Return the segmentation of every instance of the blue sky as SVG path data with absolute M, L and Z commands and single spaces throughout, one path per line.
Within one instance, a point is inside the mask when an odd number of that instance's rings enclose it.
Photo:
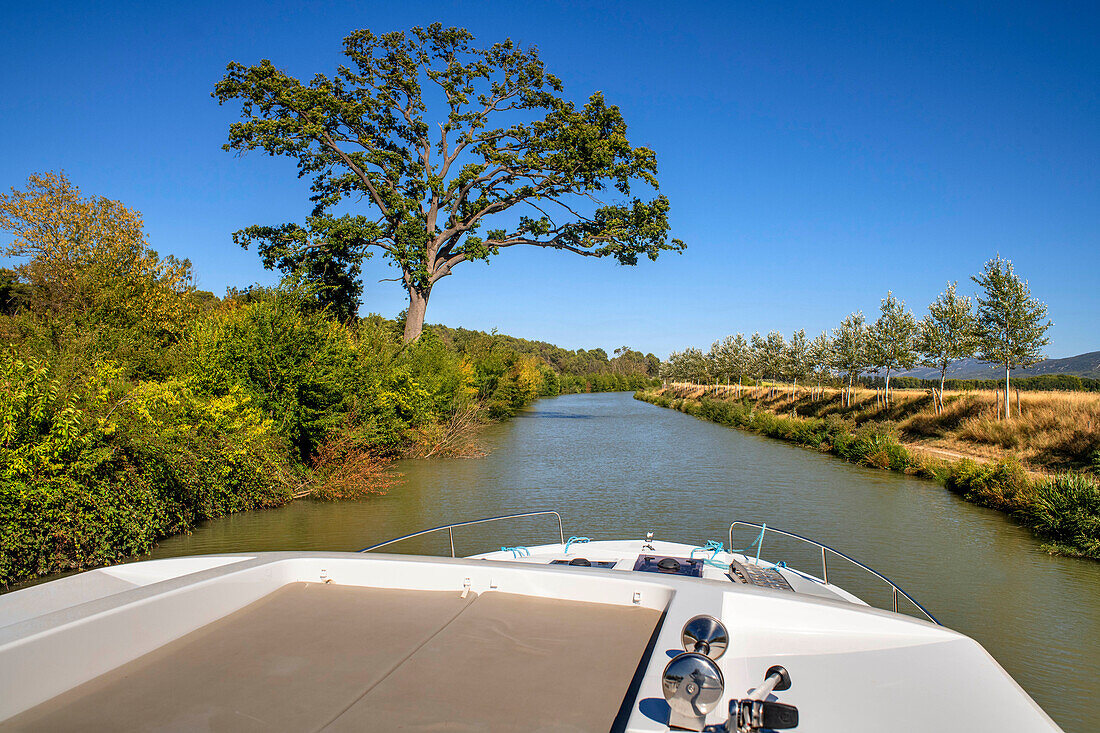
M 251 64 L 267 57 L 300 79 L 336 69 L 342 37 L 353 29 L 396 30 L 437 22 L 467 27 L 485 44 L 507 37 L 538 46 L 545 62 L 579 102 L 598 89 L 623 110 L 632 142 L 656 149 L 663 192 L 671 198 L 673 231 L 689 249 L 631 268 L 557 252 L 510 250 L 488 264 L 464 263 L 433 292 L 427 320 L 555 342 L 569 348 L 630 346 L 659 354 L 740 331 L 821 332 L 857 308 L 872 314 L 890 289 L 920 314 L 950 279 L 971 290 L 968 278 L 997 252 L 1012 260 L 1055 320 L 1049 356 L 1066 356 L 1100 348 L 1100 13 L 1096 4 L 658 3 L 582 3 L 8 3 L 0 10 L 2 87 L 0 98 L 0 187 L 22 187 L 30 172 L 63 169 L 86 192 L 119 199 L 143 213 L 151 243 L 158 251 L 192 259 L 200 287 L 222 294 L 227 286 L 276 281 L 253 253 L 233 246 L 230 233 L 249 224 L 300 221 L 310 207 L 291 160 L 231 155 L 220 150 L 235 109 L 218 106 L 209 94 L 230 60 Z M 393 316 L 405 306 L 400 285 L 377 281 L 395 274 L 377 258 L 368 262 L 363 311 Z

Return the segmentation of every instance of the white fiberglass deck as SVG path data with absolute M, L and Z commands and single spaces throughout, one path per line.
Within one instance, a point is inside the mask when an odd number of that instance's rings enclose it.
M 661 672 L 681 647 L 680 630 L 689 618 L 704 613 L 722 620 L 730 631 L 730 649 L 717 661 L 725 681 L 725 698 L 740 698 L 759 685 L 769 665 L 783 664 L 794 683 L 777 697 L 799 708 L 801 731 L 1026 731 L 1058 729 L 977 643 L 948 629 L 834 596 L 759 588 L 706 574 L 701 578 L 548 563 L 578 554 L 559 545 L 532 549 L 526 558 L 462 559 L 343 553 L 280 553 L 155 561 L 93 571 L 0 597 L 0 722 L 0 730 L 70 729 L 309 730 L 351 728 L 359 730 L 597 730 L 666 731 L 668 710 L 661 691 Z M 585 546 L 589 560 L 604 552 L 626 559 L 643 551 L 641 540 Z M 691 547 L 660 542 L 656 550 L 682 555 Z M 725 723 L 725 705 L 720 705 L 706 723 Z

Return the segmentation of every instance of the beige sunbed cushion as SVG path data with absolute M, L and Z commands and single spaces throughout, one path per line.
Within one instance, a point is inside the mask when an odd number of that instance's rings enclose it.
M 420 731 L 609 731 L 660 615 L 656 611 L 634 607 L 542 599 L 496 592 L 485 593 L 438 634 L 327 727 L 325 731 L 397 730 Z
M 545 599 L 493 592 L 464 599 L 456 592 L 428 592 L 298 583 L 283 588 L 224 618 L 0 724 L 0 730 L 55 731 L 268 731 L 364 730 L 481 731 L 608 731 L 659 617 L 656 610 Z

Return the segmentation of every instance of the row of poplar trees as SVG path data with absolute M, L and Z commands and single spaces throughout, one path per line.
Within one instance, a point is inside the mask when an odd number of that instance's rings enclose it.
M 940 371 L 940 389 L 936 396 L 937 409 L 942 411 L 942 392 L 948 369 L 955 361 L 972 356 L 1005 369 L 1004 415 L 1010 417 L 1009 382 L 1012 369 L 1025 368 L 1043 359 L 1042 348 L 1049 343 L 1046 305 L 1032 296 L 1027 282 L 1016 276 L 1012 263 L 999 257 L 989 260 L 980 274 L 971 278 L 981 289 L 975 298 L 960 294 L 954 281 L 929 306 L 927 314 L 919 321 L 891 291 L 882 301 L 878 319 L 870 323 L 860 310 L 848 316 L 830 334 L 823 332 L 811 341 L 801 328 L 788 341 L 776 330 L 764 336 L 757 332 L 747 339 L 740 333 L 715 342 L 707 354 L 696 348 L 672 353 L 661 369 L 665 379 L 703 383 L 740 381 L 744 378 L 783 381 L 797 386 L 799 381 L 843 378 L 845 405 L 850 405 L 852 384 L 865 373 L 885 375 L 885 402 L 889 404 L 890 376 L 922 364 Z

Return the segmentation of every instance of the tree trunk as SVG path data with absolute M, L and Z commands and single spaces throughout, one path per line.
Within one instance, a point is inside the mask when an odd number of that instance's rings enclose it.
M 1010 369 L 1006 364 L 1006 385 L 1004 403 L 1005 408 L 1004 412 L 1005 416 L 1005 420 L 1007 420 L 1011 417 L 1010 410 L 1010 405 L 1011 403 L 1009 394 L 1010 380 Z
M 945 380 L 946 368 L 941 371 L 941 383 L 939 395 L 939 407 L 938 412 L 941 413 L 943 412 L 943 396 Z
M 890 377 L 891 371 L 887 367 L 885 380 L 884 399 L 884 406 L 889 408 L 889 391 Z
M 430 288 L 422 291 L 414 287 L 408 287 L 410 300 L 406 315 L 403 339 L 404 343 L 408 344 L 418 339 L 422 332 L 425 319 L 427 302 L 430 294 Z

